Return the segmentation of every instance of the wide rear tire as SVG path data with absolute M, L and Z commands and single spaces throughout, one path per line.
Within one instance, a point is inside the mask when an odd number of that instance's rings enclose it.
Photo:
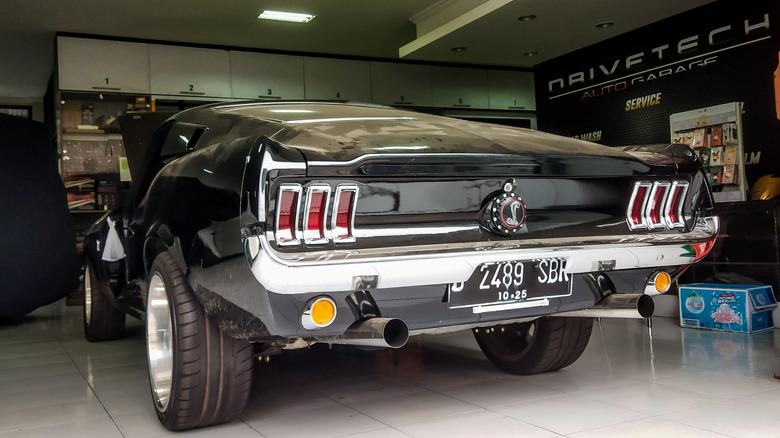
M 110 301 L 109 294 L 111 293 L 109 285 L 98 279 L 92 263 L 87 260 L 85 264 L 85 269 L 83 283 L 83 321 L 85 336 L 91 342 L 105 341 L 124 337 L 125 319 L 125 313 L 114 307 Z
M 190 287 L 183 273 L 169 253 L 163 252 L 157 256 L 151 267 L 147 303 L 147 350 L 152 397 L 159 420 L 167 429 L 182 430 L 228 422 L 238 417 L 247 403 L 251 389 L 254 358 L 251 344 L 243 340 L 237 340 L 223 333 L 218 326 L 206 313 Z
M 533 321 L 475 329 L 474 334 L 478 344 L 485 355 L 497 368 L 510 373 L 521 375 L 534 374 L 558 370 L 572 364 L 581 356 L 588 344 L 592 330 L 593 318 L 542 317 Z

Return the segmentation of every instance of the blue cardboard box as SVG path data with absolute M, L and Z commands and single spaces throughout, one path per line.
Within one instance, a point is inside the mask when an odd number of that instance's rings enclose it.
M 680 321 L 682 327 L 691 327 L 705 329 L 749 333 L 774 328 L 772 309 L 778 305 L 771 286 L 703 283 L 696 284 L 681 285 L 679 294 L 680 304 Z

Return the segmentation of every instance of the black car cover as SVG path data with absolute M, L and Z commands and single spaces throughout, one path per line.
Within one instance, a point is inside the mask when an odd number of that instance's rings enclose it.
M 0 114 L 0 205 L 2 209 L 0 216 L 0 320 L 16 319 L 41 306 L 55 301 L 67 295 L 78 286 L 79 265 L 72 221 L 67 204 L 65 189 L 57 167 L 56 150 L 53 131 L 42 124 L 28 119 Z

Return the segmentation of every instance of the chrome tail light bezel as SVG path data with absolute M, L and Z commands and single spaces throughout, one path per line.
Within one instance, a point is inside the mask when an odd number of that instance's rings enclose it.
M 669 193 L 669 198 L 664 209 L 664 220 L 667 227 L 671 229 L 674 228 L 680 228 L 685 226 L 684 212 L 685 200 L 688 194 L 689 184 L 687 181 L 673 181 Z M 674 213 L 676 217 L 676 221 L 672 215 L 672 208 L 674 208 L 674 201 L 677 200 L 676 210 Z M 680 193 L 678 197 L 676 194 L 679 189 Z
M 276 201 L 274 232 L 274 239 L 279 246 L 295 246 L 304 243 L 308 245 L 322 245 L 332 242 L 338 244 L 355 242 L 354 223 L 359 191 L 357 184 L 338 184 L 334 190 L 330 184 L 324 183 L 313 183 L 305 186 L 300 184 L 284 183 L 279 186 Z M 318 196 L 323 196 L 324 202 L 321 206 L 321 217 L 317 219 L 317 224 L 312 227 L 312 208 L 314 202 L 323 202 L 317 200 Z M 282 226 L 283 212 L 287 207 L 289 196 L 294 196 L 293 206 L 288 206 L 294 210 L 289 213 L 290 227 Z M 349 196 L 348 201 L 349 205 L 344 208 L 348 216 L 344 223 L 344 212 L 340 212 L 341 199 L 345 196 Z
M 291 246 L 300 244 L 300 240 L 301 232 L 299 219 L 302 188 L 299 184 L 282 184 L 279 188 L 275 218 L 275 236 L 277 244 L 281 246 Z M 281 229 L 282 204 L 285 194 L 293 194 L 295 197 L 293 202 L 291 215 L 292 217 L 290 223 L 289 236 L 282 234 L 288 231 L 285 229 Z
M 307 187 L 306 199 L 303 214 L 303 235 L 305 244 L 323 244 L 328 242 L 328 236 L 327 219 L 329 214 L 331 187 L 326 184 L 313 184 Z M 321 233 L 309 229 L 312 211 L 311 211 L 313 199 L 316 194 L 324 194 L 324 205 L 321 212 L 321 218 L 318 224 L 321 230 Z
M 678 229 L 685 227 L 684 209 L 690 183 L 684 180 L 671 180 L 645 181 L 635 182 L 626 212 L 626 220 L 630 230 Z
M 652 186 L 652 182 L 643 181 L 635 183 L 626 212 L 627 221 L 630 229 L 633 230 L 648 228 L 645 222 L 645 212 L 647 203 Z M 639 221 L 635 222 L 635 218 L 639 219 Z M 639 204 L 637 211 L 637 200 Z M 637 198 L 641 195 L 641 199 Z
M 649 229 L 667 228 L 664 219 L 664 213 L 670 192 L 671 183 L 667 181 L 658 181 L 654 182 L 646 203 L 644 214 L 644 220 Z
M 332 239 L 334 243 L 350 243 L 356 241 L 354 230 L 354 221 L 359 190 L 357 185 L 351 184 L 339 184 L 336 189 L 336 193 L 334 198 L 333 209 L 331 217 L 331 225 Z M 348 229 L 345 237 L 340 231 L 341 226 L 338 224 L 339 214 L 339 210 L 342 197 L 347 193 L 351 194 L 352 198 L 350 203 L 348 215 Z

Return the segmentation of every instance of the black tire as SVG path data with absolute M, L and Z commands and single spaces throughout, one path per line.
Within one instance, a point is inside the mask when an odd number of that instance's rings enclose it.
M 592 330 L 593 318 L 542 317 L 533 321 L 475 329 L 474 334 L 477 342 L 484 354 L 497 368 L 513 374 L 524 375 L 555 371 L 570 365 L 581 356 L 588 344 Z
M 156 257 L 150 270 L 149 292 L 147 298 L 147 352 L 152 396 L 159 420 L 167 429 L 182 430 L 232 421 L 240 415 L 248 400 L 251 387 L 254 361 L 253 348 L 249 342 L 235 339 L 223 333 L 215 322 L 208 316 L 195 296 L 182 271 L 168 252 L 163 252 Z M 169 357 L 170 362 L 152 361 L 152 356 L 159 358 L 162 352 Z M 169 329 L 165 333 L 166 316 Z
M 94 342 L 117 339 L 124 336 L 125 322 L 125 313 L 113 306 L 109 297 L 111 293 L 109 285 L 98 279 L 93 264 L 87 260 L 85 264 L 84 276 L 82 285 L 83 293 L 83 319 L 85 336 L 89 341 Z

